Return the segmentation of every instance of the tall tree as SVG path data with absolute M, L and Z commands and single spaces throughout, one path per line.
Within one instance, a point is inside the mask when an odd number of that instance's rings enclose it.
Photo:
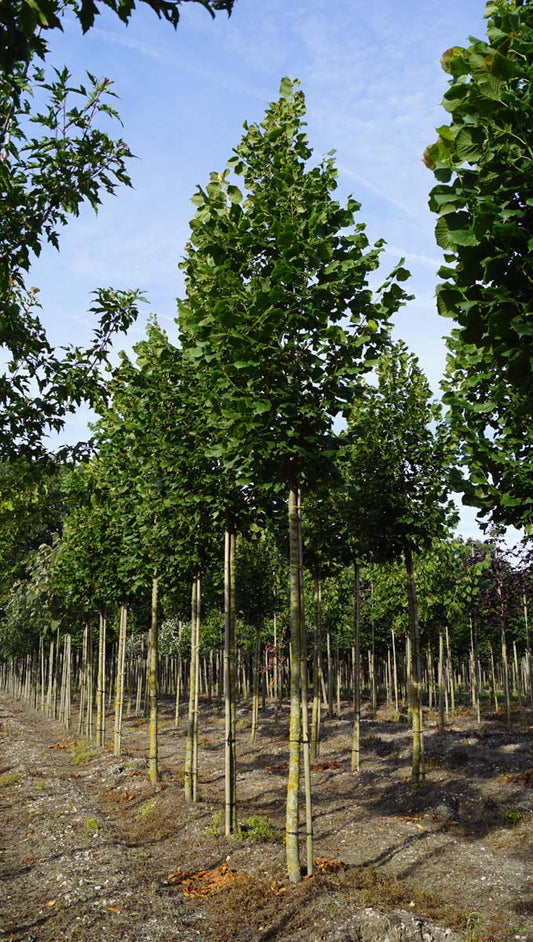
M 70 345 L 60 351 L 52 349 L 41 317 L 37 289 L 27 286 L 27 276 L 32 262 L 47 242 L 58 248 L 60 230 L 87 204 L 97 209 L 105 193 L 113 193 L 119 184 L 130 184 L 126 166 L 131 155 L 126 142 L 106 132 L 103 117 L 119 118 L 113 107 L 112 81 L 88 75 L 86 83 L 76 87 L 67 68 L 44 69 L 38 61 L 47 59 L 49 31 L 62 28 L 63 17 L 69 13 L 78 19 L 84 32 L 92 27 L 101 7 L 111 9 L 127 24 L 135 7 L 135 0 L 103 0 L 100 5 L 91 0 L 36 0 L 0 3 L 0 198 L 3 206 L 0 221 L 0 349 L 7 364 L 0 373 L 0 453 L 11 456 L 25 449 L 33 454 L 44 452 L 43 437 L 49 429 L 61 429 L 65 415 L 85 400 L 91 404 L 106 391 L 98 370 L 106 360 L 111 338 L 118 331 L 126 329 L 137 315 L 139 292 L 98 289 L 90 311 L 96 326 L 93 342 L 85 349 Z M 157 15 L 177 26 L 183 0 L 146 0 Z M 188 0 L 202 5 L 213 17 L 218 9 L 230 13 L 235 0 Z
M 444 397 L 459 435 L 468 477 L 456 476 L 456 486 L 464 491 L 465 500 L 500 523 L 533 528 L 533 477 L 531 460 L 533 413 L 533 329 L 531 317 L 531 287 L 533 280 L 533 135 L 531 73 L 533 62 L 533 5 L 525 0 L 497 0 L 486 3 L 487 39 L 474 39 L 468 47 L 451 47 L 442 58 L 443 69 L 451 75 L 451 84 L 442 101 L 451 121 L 439 129 L 439 140 L 427 149 L 425 159 L 439 181 L 430 194 L 430 208 L 437 214 L 436 239 L 446 255 L 436 296 L 440 313 L 456 321 L 448 343 L 450 352 Z
M 401 342 L 381 358 L 377 368 L 378 388 L 369 385 L 354 402 L 349 423 L 352 448 L 351 469 L 356 480 L 374 475 L 382 490 L 382 499 L 372 507 L 376 525 L 390 556 L 403 555 L 405 567 L 412 666 L 410 688 L 413 723 L 413 781 L 418 784 L 423 775 L 423 750 L 419 621 L 413 559 L 414 553 L 430 546 L 433 541 L 443 535 L 450 517 L 448 477 L 449 473 L 449 442 L 442 423 L 438 423 L 440 412 L 439 405 L 432 401 L 430 389 L 416 359 Z
M 370 369 L 386 339 L 388 319 L 406 297 L 399 283 L 408 274 L 399 266 L 375 299 L 368 286 L 368 274 L 377 268 L 382 242 L 369 250 L 363 224 L 354 222 L 360 204 L 350 197 L 345 207 L 332 197 L 337 184 L 333 158 L 329 156 L 312 168 L 309 163 L 312 154 L 304 129 L 305 101 L 296 81 L 282 79 L 279 100 L 270 104 L 261 124 L 245 125 L 245 133 L 223 173 L 213 173 L 205 190 L 200 188 L 192 199 L 197 207 L 185 261 L 187 299 L 180 304 L 180 322 L 185 354 L 205 379 L 205 422 L 211 433 L 210 452 L 243 483 L 274 485 L 288 492 L 290 561 L 291 671 L 290 751 L 286 830 L 289 879 L 299 881 L 298 802 L 302 722 L 302 681 L 305 671 L 303 586 L 301 540 L 302 490 L 329 472 L 333 417 L 344 409 L 353 378 Z M 244 193 L 236 186 L 232 174 L 242 179 Z M 308 840 L 308 873 L 313 868 Z

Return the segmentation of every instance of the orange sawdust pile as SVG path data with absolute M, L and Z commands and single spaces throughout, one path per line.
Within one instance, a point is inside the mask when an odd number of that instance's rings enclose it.
M 316 870 L 319 870 L 324 873 L 327 872 L 337 872 L 342 869 L 346 869 L 346 864 L 341 861 L 336 861 L 331 858 L 325 857 L 317 857 L 313 859 L 313 865 Z
M 181 866 L 174 872 L 169 874 L 167 878 L 169 883 L 180 886 L 184 895 L 190 897 L 207 897 L 216 893 L 230 884 L 245 883 L 248 879 L 246 875 L 230 870 L 228 864 L 224 863 L 220 867 L 213 869 L 204 869 L 196 872 L 190 871 L 182 871 Z

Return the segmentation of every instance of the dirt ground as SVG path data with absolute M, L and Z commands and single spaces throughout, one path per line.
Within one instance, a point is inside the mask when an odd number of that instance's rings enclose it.
M 419 790 L 410 785 L 410 737 L 408 727 L 385 710 L 363 722 L 362 769 L 357 775 L 350 771 L 351 723 L 349 709 L 339 718 L 324 721 L 320 761 L 313 772 L 316 874 L 294 887 L 287 884 L 282 838 L 287 768 L 287 714 L 261 713 L 257 743 L 249 743 L 249 704 L 239 705 L 238 779 L 238 820 L 245 823 L 238 838 L 225 839 L 220 824 L 223 796 L 223 713 L 214 705 L 202 704 L 198 804 L 185 805 L 183 790 L 185 723 L 174 729 L 171 703 L 162 705 L 160 751 L 162 782 L 151 786 L 147 774 L 147 720 L 130 716 L 125 721 L 123 757 L 116 759 L 110 749 L 97 750 L 21 703 L 1 696 L 0 701 L 0 938 L 15 942 L 40 942 L 129 940 L 133 942 L 285 942 L 331 940 L 335 942 L 458 942 L 503 942 L 533 940 L 533 717 L 524 711 L 515 715 L 512 730 L 507 730 L 501 716 L 487 716 L 479 730 L 468 710 L 460 712 L 440 735 L 433 715 L 426 718 L 427 779 Z

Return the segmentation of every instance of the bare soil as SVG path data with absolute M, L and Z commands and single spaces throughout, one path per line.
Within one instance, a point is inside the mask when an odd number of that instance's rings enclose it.
M 313 773 L 316 874 L 293 887 L 286 879 L 283 843 L 254 841 L 256 830 L 249 823 L 239 838 L 224 838 L 219 820 L 223 801 L 223 716 L 216 704 L 201 704 L 200 801 L 194 806 L 185 804 L 183 790 L 185 724 L 174 729 L 171 703 L 162 704 L 160 745 L 161 783 L 150 785 L 147 772 L 147 720 L 130 716 L 125 720 L 123 757 L 92 747 L 20 702 L 0 696 L 0 938 L 14 942 L 37 942 L 130 940 L 134 942 L 285 942 L 331 940 L 338 942 L 458 942 L 533 941 L 533 716 L 518 710 L 510 730 L 500 716 L 487 716 L 479 729 L 469 711 L 460 711 L 440 734 L 433 715 L 426 716 L 426 782 L 417 790 L 410 782 L 410 730 L 385 709 L 363 722 L 362 769 L 357 775 L 350 771 L 351 721 L 348 707 L 341 717 L 324 721 L 320 760 Z M 239 705 L 238 820 L 267 816 L 274 830 L 283 830 L 287 764 L 287 713 L 268 710 L 261 715 L 257 742 L 249 743 L 249 704 Z

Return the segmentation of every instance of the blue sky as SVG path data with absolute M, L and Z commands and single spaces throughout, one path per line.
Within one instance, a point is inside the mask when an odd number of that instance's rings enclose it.
M 384 238 L 383 276 L 402 255 L 412 273 L 410 290 L 417 298 L 398 314 L 395 333 L 418 355 L 435 393 L 444 367 L 445 350 L 442 336 L 450 326 L 436 315 L 434 291 L 441 256 L 433 238 L 434 220 L 426 205 L 433 178 L 422 162 L 423 149 L 435 139 L 435 127 L 447 121 L 440 102 L 448 82 L 438 60 L 448 46 L 466 44 L 469 35 L 484 36 L 483 0 L 374 0 L 370 3 L 340 0 L 237 0 L 232 18 L 220 14 L 214 22 L 197 4 L 184 4 L 181 22 L 176 32 L 147 10 L 137 10 L 127 28 L 108 13 L 97 18 L 98 25 L 84 37 L 75 21 L 66 20 L 64 33 L 53 37 L 48 63 L 69 66 L 75 79 L 83 80 L 85 70 L 113 79 L 124 127 L 120 132 L 137 158 L 129 165 L 135 188 L 106 199 L 97 217 L 87 209 L 62 233 L 60 253 L 47 249 L 33 267 L 30 281 L 41 289 L 43 316 L 54 343 L 85 342 L 90 334 L 89 295 L 97 286 L 140 287 L 150 300 L 146 308 L 174 336 L 175 298 L 184 292 L 179 266 L 194 208 L 189 200 L 198 184 L 206 184 L 210 171 L 223 169 L 242 133 L 242 122 L 260 120 L 269 101 L 276 99 L 282 75 L 300 78 L 307 102 L 309 139 L 316 158 L 335 148 L 341 197 L 351 193 L 362 203 L 360 219 L 366 223 L 370 240 Z M 117 346 L 128 349 L 144 335 L 144 317 Z M 70 424 L 69 439 L 83 436 L 86 417 L 83 413 Z M 461 530 L 470 536 L 473 516 L 466 512 Z

